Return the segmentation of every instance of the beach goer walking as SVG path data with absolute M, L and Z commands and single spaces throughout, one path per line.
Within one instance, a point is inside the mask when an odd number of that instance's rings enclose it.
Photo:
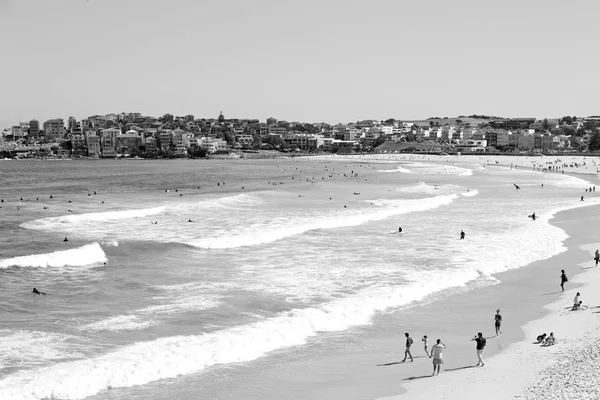
M 471 340 L 476 341 L 476 348 L 478 360 L 478 362 L 477 366 L 480 366 L 482 367 L 486 364 L 484 364 L 482 356 L 483 356 L 483 351 L 486 344 L 486 340 L 483 336 L 481 332 L 480 332 Z
M 494 318 L 495 322 L 495 326 L 496 336 L 497 336 L 502 333 L 501 329 L 502 317 L 500 313 L 500 309 L 498 309 L 496 313 Z
M 462 240 L 466 239 L 465 238 L 465 232 L 462 230 L 461 229 L 460 238 Z
M 598 266 L 598 264 L 600 261 L 600 253 L 598 249 L 595 252 L 594 258 L 595 262 L 595 266 Z
M 567 277 L 564 269 L 562 270 L 561 271 L 561 277 L 560 275 L 561 283 L 561 288 L 564 293 L 564 284 L 569 281 Z
M 579 201 L 584 201 L 584 196 L 581 196 L 581 200 Z
M 412 362 L 413 362 L 413 358 L 411 354 L 410 349 L 413 343 L 413 339 L 410 337 L 409 333 L 405 333 L 406 341 L 405 356 L 402 362 L 405 362 L 407 357 L 410 357 L 411 361 Z
M 424 348 L 425 352 L 428 356 L 430 355 L 428 349 L 428 339 L 427 335 L 424 335 L 422 339 L 422 340 L 424 344 Z
M 436 344 L 432 346 L 431 355 L 428 357 L 433 358 L 433 371 L 432 376 L 436 375 L 436 368 L 437 371 L 438 376 L 440 372 L 440 368 L 443 363 L 443 359 L 442 357 L 443 351 L 446 347 L 440 339 L 436 339 Z

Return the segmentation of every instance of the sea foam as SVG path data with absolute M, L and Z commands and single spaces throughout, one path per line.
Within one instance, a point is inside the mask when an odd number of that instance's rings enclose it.
M 51 217 L 25 222 L 20 226 L 27 229 L 39 229 L 41 230 L 59 227 L 64 224 L 73 224 L 85 222 L 99 222 L 137 218 L 142 217 L 159 214 L 165 212 L 166 207 L 162 206 L 161 207 L 157 207 L 142 209 L 136 209 L 116 211 L 101 212 L 65 215 L 56 217 Z
M 19 331 L 0 330 L 0 371 L 5 368 L 10 367 L 28 367 L 41 365 L 50 361 L 58 361 L 83 357 L 81 346 L 73 344 L 75 337 L 59 333 L 37 331 L 17 330 Z
M 424 273 L 427 285 L 416 282 L 394 287 L 375 287 L 346 298 L 325 303 L 321 306 L 290 310 L 260 321 L 199 335 L 168 337 L 134 344 L 96 358 L 73 361 L 29 371 L 21 371 L 0 381 L 0 398 L 7 400 L 38 400 L 46 398 L 82 399 L 109 388 L 137 386 L 162 379 L 198 372 L 209 366 L 254 360 L 275 350 L 304 344 L 310 338 L 322 332 L 337 332 L 356 326 L 368 324 L 376 313 L 411 303 L 439 290 L 462 285 L 480 275 L 475 271 L 457 271 L 450 276 L 434 273 Z
M 5 259 L 0 259 L 0 268 L 19 267 L 36 267 L 40 268 L 51 267 L 78 266 L 84 266 L 107 261 L 106 255 L 98 243 L 93 243 L 79 247 L 67 250 L 63 250 L 44 254 L 36 254 L 11 258 Z
M 355 211 L 350 210 L 320 217 L 310 217 L 303 219 L 296 219 L 292 220 L 282 219 L 269 221 L 268 225 L 259 227 L 253 226 L 241 233 L 234 233 L 228 232 L 224 235 L 192 240 L 185 243 L 195 247 L 209 249 L 220 249 L 259 245 L 273 242 L 311 231 L 322 229 L 331 229 L 357 226 L 373 221 L 383 220 L 391 216 L 427 210 L 449 204 L 457 198 L 456 194 L 442 196 L 437 196 L 415 200 L 381 200 L 366 200 L 365 202 L 381 207 L 375 208 L 362 208 Z

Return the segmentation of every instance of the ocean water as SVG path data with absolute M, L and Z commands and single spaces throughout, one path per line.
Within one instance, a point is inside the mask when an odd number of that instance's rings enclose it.
M 327 353 L 329 343 L 363 335 L 366 328 L 384 330 L 375 317 L 427 302 L 433 308 L 440 293 L 495 284 L 494 274 L 563 252 L 564 231 L 547 223 L 557 211 L 592 204 L 578 201 L 590 181 L 568 175 L 464 162 L 370 160 L 365 158 L 338 159 L 334 157 L 267 160 L 161 161 L 0 161 L 0 319 L 0 399 L 195 399 L 262 398 L 266 388 L 286 399 L 297 383 L 261 376 L 260 363 L 271 361 L 283 365 L 306 362 L 317 352 Z M 317 382 L 322 367 L 316 366 L 302 377 L 302 398 L 322 398 L 305 387 Z M 40 296 L 31 293 L 33 286 L 48 294 Z M 459 240 L 460 230 L 466 231 L 466 240 Z M 526 217 L 534 212 L 536 221 Z

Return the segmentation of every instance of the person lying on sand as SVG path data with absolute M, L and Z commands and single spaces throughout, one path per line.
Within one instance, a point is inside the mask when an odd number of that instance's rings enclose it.
M 588 307 L 582 304 L 582 301 L 578 301 L 580 302 L 574 304 L 571 310 L 572 311 L 577 311 L 583 309 L 587 309 Z

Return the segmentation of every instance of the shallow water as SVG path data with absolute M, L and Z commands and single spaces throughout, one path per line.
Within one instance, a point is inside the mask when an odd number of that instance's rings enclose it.
M 386 329 L 374 323 L 377 317 L 426 300 L 433 303 L 442 290 L 464 290 L 498 282 L 490 275 L 560 253 L 565 232 L 546 223 L 557 210 L 580 206 L 579 197 L 589 181 L 559 174 L 479 165 L 303 159 L 212 161 L 131 161 L 2 162 L 0 180 L 2 235 L 0 251 L 0 313 L 4 322 L 0 334 L 0 399 L 86 398 L 166 398 L 233 398 L 235 393 L 259 399 L 266 383 L 281 387 L 281 394 L 298 389 L 287 379 L 273 382 L 260 379 L 261 363 L 276 362 L 305 368 L 309 354 L 330 351 L 371 329 Z M 322 391 L 309 391 L 306 386 L 334 385 L 336 366 L 313 365 L 300 381 L 303 398 L 319 398 Z M 39 296 L 29 293 L 34 286 L 49 295 Z M 466 240 L 458 240 L 461 228 L 466 232 Z M 535 222 L 526 216 L 534 212 L 538 218 Z M 403 235 L 394 234 L 402 225 Z

